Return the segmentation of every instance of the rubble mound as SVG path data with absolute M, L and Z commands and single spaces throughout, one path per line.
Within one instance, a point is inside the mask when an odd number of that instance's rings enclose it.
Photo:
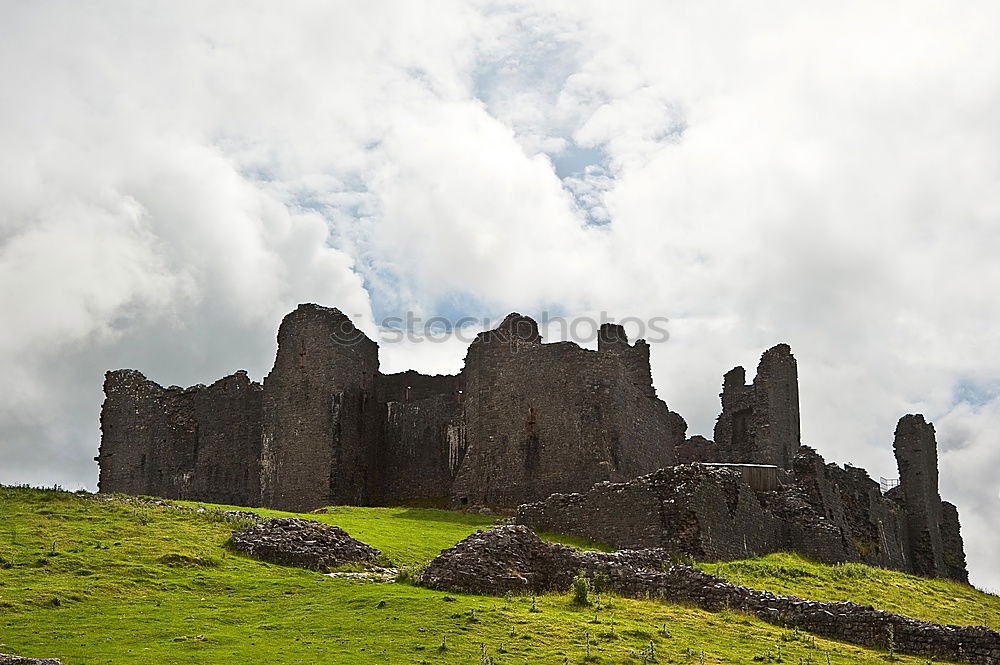
M 354 562 L 374 562 L 381 556 L 378 550 L 353 538 L 339 527 L 326 525 L 310 520 L 295 518 L 273 518 L 233 533 L 230 541 L 234 548 L 255 558 L 274 563 L 318 570 L 323 570 Z
M 566 590 L 578 570 L 584 569 L 624 580 L 634 576 L 642 569 L 660 570 L 671 555 L 663 549 L 625 550 L 612 553 L 582 552 L 570 547 L 542 541 L 533 531 L 522 525 L 509 525 L 474 534 L 439 555 L 422 572 L 419 583 L 430 588 L 484 594 L 502 594 L 508 591 L 541 592 L 549 590 Z
M 0 653 L 0 665 L 61 665 L 61 661 L 57 659 L 39 659 L 22 657 L 13 655 Z

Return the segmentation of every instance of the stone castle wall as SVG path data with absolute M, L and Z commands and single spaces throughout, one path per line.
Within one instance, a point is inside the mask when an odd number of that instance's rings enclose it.
M 100 486 L 107 491 L 193 499 L 229 504 L 260 503 L 260 477 L 262 386 L 250 380 L 245 372 L 238 372 L 209 386 L 163 388 L 132 369 L 107 373 L 105 384 L 106 400 L 101 414 L 102 443 L 98 461 L 100 465 Z
M 699 437 L 685 438 L 686 422 L 655 395 L 646 342 L 630 342 L 621 325 L 602 325 L 596 352 L 569 342 L 543 343 L 536 322 L 516 312 L 472 342 L 459 375 L 427 376 L 412 371 L 380 374 L 378 347 L 339 310 L 303 304 L 281 321 L 275 364 L 261 385 L 240 371 L 209 386 L 163 388 L 132 369 L 106 374 L 100 462 L 100 490 L 303 511 L 334 504 L 408 504 L 520 508 L 521 520 L 539 528 L 570 533 L 623 547 L 656 546 L 711 559 L 733 558 L 790 548 L 822 561 L 857 561 L 965 580 L 965 562 L 957 511 L 938 496 L 935 432 L 919 415 L 901 419 L 895 445 L 902 484 L 885 496 L 863 470 L 828 465 L 811 449 L 801 446 L 796 361 L 784 343 L 765 351 L 750 385 L 741 366 L 725 374 L 714 441 Z M 698 463 L 768 464 L 782 487 L 777 491 L 754 491 L 734 469 L 671 465 Z
M 537 530 L 569 534 L 621 548 L 660 548 L 706 560 L 731 560 L 777 551 L 794 551 L 822 563 L 857 562 L 967 582 L 964 552 L 956 511 L 952 505 L 941 502 L 942 519 L 935 523 L 925 517 L 928 497 L 919 493 L 917 509 L 912 512 L 897 490 L 886 496 L 863 469 L 828 464 L 813 450 L 804 446 L 792 461 L 791 474 L 776 491 L 753 491 L 736 469 L 697 464 L 670 467 L 625 483 L 598 483 L 585 493 L 555 494 L 542 501 L 520 505 L 516 521 Z M 927 553 L 931 527 L 936 529 L 936 540 L 942 544 L 940 561 L 934 564 Z M 921 460 L 929 459 L 928 446 L 937 449 L 932 435 L 918 446 Z M 922 417 L 906 416 L 900 421 L 903 432 L 911 422 L 923 422 Z M 905 451 L 899 461 L 901 472 L 910 454 Z
M 465 363 L 464 375 L 463 417 L 468 448 L 453 487 L 454 505 L 491 505 L 508 506 L 587 486 L 601 480 L 625 480 L 672 463 L 674 446 L 684 439 L 685 422 L 651 393 L 651 383 L 634 384 L 637 374 L 627 353 L 588 350 L 568 342 L 543 344 L 534 337 L 499 337 L 486 333 L 472 343 Z
M 101 489 L 299 510 L 334 504 L 428 503 L 432 504 L 512 506 L 556 492 L 582 488 L 604 479 L 624 480 L 671 463 L 674 449 L 684 439 L 686 423 L 654 395 L 649 366 L 649 347 L 642 341 L 630 344 L 619 326 L 602 328 L 602 350 L 590 351 L 571 343 L 542 344 L 535 321 L 513 314 L 496 330 L 483 333 L 470 348 L 463 371 L 455 376 L 426 376 L 413 371 L 380 374 L 377 347 L 338 310 L 304 304 L 282 320 L 274 365 L 262 385 L 251 382 L 242 372 L 207 387 L 165 389 L 129 369 L 108 373 L 102 418 Z
M 378 365 L 377 345 L 356 329 L 347 317 L 338 311 L 314 306 L 301 306 L 283 320 L 278 335 L 278 351 L 273 369 L 264 381 L 264 394 L 261 483 L 263 504 L 277 508 L 295 510 L 339 503 L 362 504 L 372 502 L 375 447 L 378 430 L 376 388 Z

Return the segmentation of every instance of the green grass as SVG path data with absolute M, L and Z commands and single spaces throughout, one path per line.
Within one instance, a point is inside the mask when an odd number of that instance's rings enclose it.
M 797 662 L 840 664 L 885 662 L 885 654 L 791 632 L 739 614 L 709 612 L 660 602 L 605 597 L 599 610 L 573 607 L 568 592 L 540 596 L 532 613 L 530 597 L 497 598 L 435 592 L 404 584 L 365 583 L 254 561 L 225 548 L 231 527 L 212 509 L 203 514 L 53 491 L 0 487 L 0 652 L 61 658 L 69 665 L 108 663 L 301 663 L 477 664 L 483 647 L 498 663 L 583 663 L 590 639 L 591 663 L 643 663 L 640 651 L 653 643 L 659 663 L 701 663 L 714 663 Z M 308 516 L 338 526 L 379 549 L 396 564 L 416 568 L 472 532 L 490 526 L 495 518 L 420 508 L 331 508 L 326 513 Z M 995 599 L 968 591 L 942 617 L 975 616 L 992 607 Z M 917 592 L 936 588 L 937 582 L 915 581 Z M 791 582 L 808 591 L 803 575 Z M 925 663 L 924 659 L 902 658 L 899 663 Z M 787 565 L 814 567 L 804 561 Z
M 831 602 L 849 601 L 928 621 L 961 625 L 986 625 L 995 630 L 1000 628 L 1000 597 L 979 591 L 970 586 L 947 580 L 927 579 L 891 570 L 850 563 L 830 566 L 815 563 L 795 554 L 779 553 L 749 560 L 699 565 L 705 571 L 725 578 L 734 583 L 752 588 L 768 590 L 775 593 Z

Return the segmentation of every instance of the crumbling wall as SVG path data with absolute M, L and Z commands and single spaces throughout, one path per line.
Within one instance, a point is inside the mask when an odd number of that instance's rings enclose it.
M 100 466 L 99 490 L 106 492 L 155 495 L 173 498 L 183 497 L 188 494 L 190 474 L 194 465 L 197 430 L 191 396 L 196 388 L 185 390 L 178 387 L 163 388 L 135 370 L 117 370 L 106 373 L 104 387 L 107 398 L 102 407 L 101 418 L 102 440 L 97 460 Z
M 625 483 L 600 483 L 582 494 L 556 494 L 542 501 L 518 506 L 517 521 L 534 529 L 570 534 L 621 548 L 658 548 L 691 555 L 701 560 L 721 560 L 749 557 L 778 550 L 783 546 L 781 521 L 766 512 L 739 472 L 732 469 L 716 469 L 695 464 L 669 467 Z
M 956 506 L 946 501 L 942 501 L 942 522 L 941 527 L 943 550 L 943 559 L 945 567 L 945 576 L 968 584 L 968 575 L 964 550 L 964 543 L 961 535 L 958 511 Z
M 199 385 L 184 389 L 177 387 L 163 388 L 132 369 L 107 373 L 105 384 L 106 399 L 102 409 L 102 442 L 98 459 L 101 472 L 99 486 L 100 491 L 152 495 L 170 498 L 192 499 L 239 505 L 255 505 L 259 503 L 258 459 L 260 446 L 261 386 L 251 381 L 244 370 L 222 379 L 207 387 Z
M 842 531 L 845 542 L 845 560 L 860 561 L 873 565 L 903 570 L 909 569 L 904 522 L 905 518 L 897 503 L 883 496 L 878 483 L 871 479 L 863 469 L 827 464 L 813 448 L 803 446 L 793 461 L 794 481 L 814 511 Z
M 748 613 L 773 624 L 826 636 L 839 640 L 929 658 L 989 665 L 1000 662 L 1000 634 L 983 626 L 958 626 L 934 624 L 848 602 L 827 603 L 782 596 L 738 586 L 692 567 L 680 566 L 664 567 L 670 552 L 660 549 L 622 550 L 613 553 L 583 552 L 558 544 L 544 542 L 523 526 L 501 526 L 489 531 L 473 534 L 432 560 L 420 575 L 420 584 L 437 590 L 492 594 L 515 592 L 539 592 L 568 589 L 578 570 L 589 576 L 604 575 L 609 589 L 627 597 L 664 600 L 692 605 L 711 611 L 732 611 Z
M 377 379 L 378 401 L 383 402 L 406 402 L 420 400 L 436 396 L 457 397 L 461 390 L 461 377 L 452 375 L 423 375 L 411 369 L 404 372 L 389 374 L 378 374 Z
M 197 428 L 195 463 L 190 483 L 192 497 L 202 501 L 233 505 L 257 506 L 261 504 L 260 480 L 261 427 L 263 386 L 250 380 L 246 372 L 241 370 L 233 375 L 221 379 L 205 389 L 196 391 L 193 396 L 193 405 Z
M 696 435 L 686 439 L 675 448 L 674 455 L 676 464 L 687 464 L 699 462 L 703 462 L 708 463 L 725 461 L 720 457 L 718 447 L 714 442 L 700 435 Z
M 730 462 L 772 464 L 788 469 L 800 445 L 800 423 L 797 364 L 788 344 L 779 344 L 764 352 L 758 365 L 754 382 L 747 386 L 745 382 L 745 370 L 739 366 L 725 374 L 721 397 L 723 410 L 717 421 L 714 436 L 719 458 Z
M 565 533 L 623 548 L 656 547 L 687 554 L 702 560 L 723 560 L 749 557 L 776 551 L 794 551 L 815 560 L 828 563 L 855 561 L 910 571 L 905 553 L 904 518 L 894 501 L 881 496 L 878 487 L 862 470 L 826 465 L 816 452 L 806 448 L 794 461 L 794 477 L 776 490 L 754 492 L 738 469 L 697 464 L 670 467 L 625 483 L 598 483 L 585 493 L 555 494 L 542 501 L 518 506 L 517 521 L 535 529 Z
M 480 334 L 470 347 L 462 374 L 464 382 L 463 409 L 467 449 L 452 490 L 453 506 L 480 504 L 507 506 L 585 487 L 601 480 L 624 480 L 672 463 L 674 445 L 683 440 L 686 423 L 650 393 L 651 383 L 637 384 L 634 357 L 623 351 L 589 351 L 569 342 L 542 344 L 534 322 L 520 315 L 512 315 L 495 331 Z
M 300 306 L 284 318 L 278 332 L 278 351 L 273 368 L 264 382 L 261 470 L 262 499 L 265 505 L 285 510 L 307 510 L 330 504 L 364 505 L 372 502 L 376 470 L 372 464 L 381 427 L 376 396 L 376 376 L 378 372 L 377 345 L 354 326 L 348 317 L 338 310 L 309 304 Z
M 382 475 L 376 494 L 379 503 L 405 503 L 416 502 L 443 506 L 447 504 L 453 477 L 464 456 L 465 446 L 464 426 L 461 420 L 462 377 L 450 375 L 425 375 L 411 371 L 377 376 L 378 399 L 380 403 L 382 426 L 376 465 Z

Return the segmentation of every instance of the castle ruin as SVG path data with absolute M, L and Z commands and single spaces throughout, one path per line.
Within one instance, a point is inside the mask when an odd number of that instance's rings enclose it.
M 429 505 L 518 509 L 518 520 L 535 527 L 573 533 L 623 547 L 665 547 L 712 559 L 732 558 L 791 548 L 825 561 L 864 561 L 926 575 L 967 579 L 956 508 L 938 496 L 935 432 L 920 416 L 905 416 L 897 429 L 895 449 L 900 471 L 900 486 L 885 495 L 863 470 L 829 464 L 800 442 L 797 363 L 785 343 L 764 352 L 751 385 L 742 366 L 726 372 L 714 440 L 686 436 L 687 423 L 655 395 L 646 341 L 630 343 L 621 325 L 601 325 L 596 352 L 569 342 L 543 343 L 536 321 L 511 313 L 496 329 L 480 333 L 468 349 L 462 371 L 455 375 L 379 372 L 378 347 L 339 310 L 306 303 L 285 317 L 280 327 L 274 366 L 261 385 L 241 371 L 206 386 L 163 388 L 133 369 L 107 372 L 101 417 L 100 490 L 305 512 L 326 505 Z

